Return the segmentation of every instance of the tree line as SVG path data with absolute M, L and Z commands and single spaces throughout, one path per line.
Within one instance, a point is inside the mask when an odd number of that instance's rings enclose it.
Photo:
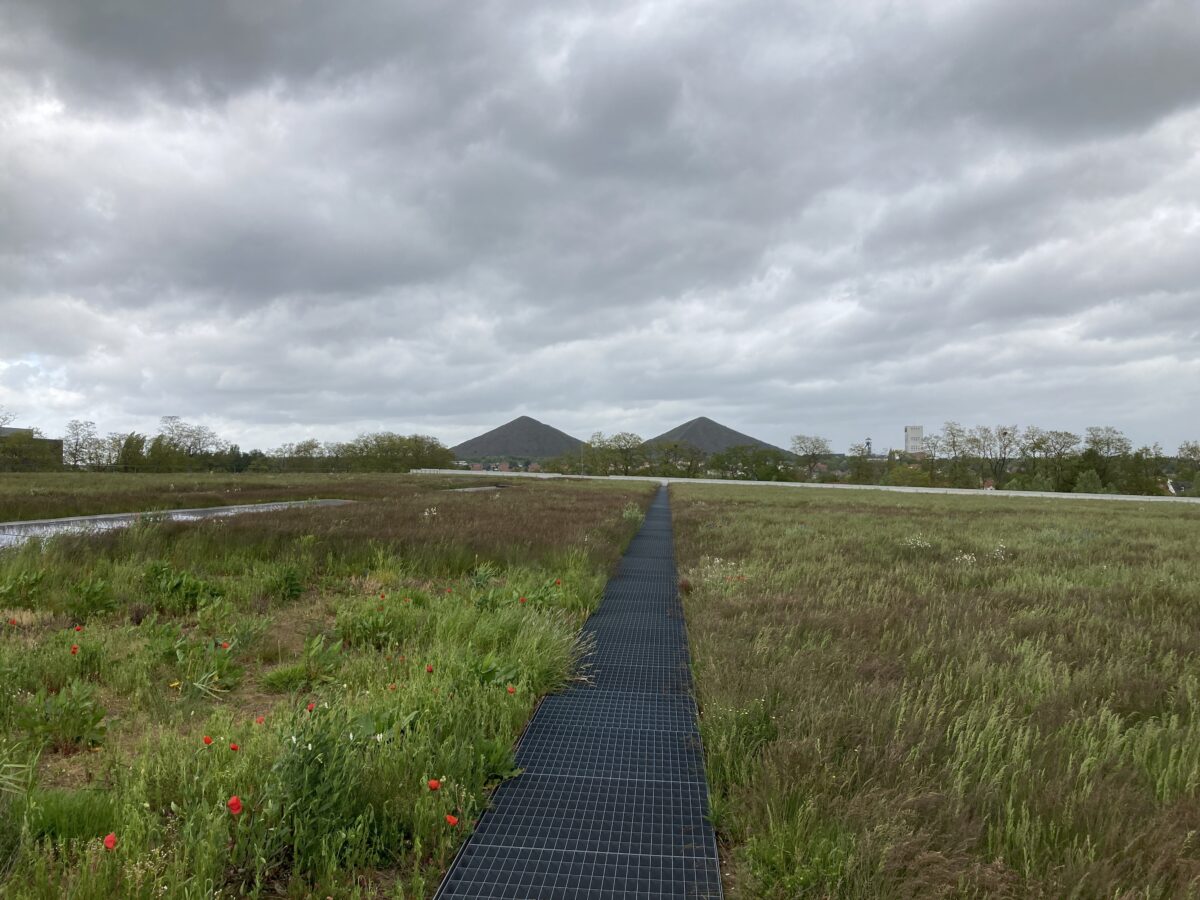
M 873 455 L 866 443 L 853 444 L 845 454 L 834 453 L 829 439 L 803 433 L 793 436 L 790 452 L 764 446 L 740 446 L 710 455 L 685 443 L 648 443 L 635 433 L 623 432 L 608 436 L 598 431 L 580 450 L 546 462 L 545 470 L 565 474 L 610 475 L 644 474 L 659 477 L 702 477 L 764 481 L 791 481 L 1063 492 L 1141 494 L 1188 493 L 1200 497 L 1200 441 L 1185 441 L 1174 456 L 1167 455 L 1159 445 L 1137 447 L 1119 430 L 1111 426 L 1088 427 L 1082 435 L 1067 431 L 1012 425 L 966 427 L 952 420 L 923 441 L 923 452 L 912 455 L 897 451 Z
M 568 453 L 550 460 L 543 465 L 543 470 L 565 474 L 600 475 L 651 475 L 657 477 L 705 478 L 710 477 L 750 480 L 779 481 L 795 480 L 796 474 L 793 454 L 772 447 L 756 446 L 741 446 L 710 454 L 688 443 L 676 441 L 647 443 L 643 438 L 633 432 L 620 432 L 609 436 L 597 431 L 576 453 Z
M 924 439 L 922 454 L 872 454 L 866 443 L 852 445 L 847 453 L 834 453 L 827 438 L 804 433 L 793 436 L 790 452 L 767 446 L 741 446 L 710 454 L 684 442 L 649 443 L 633 432 L 595 433 L 579 450 L 544 462 L 543 470 L 565 474 L 711 478 L 765 481 L 791 481 L 1088 493 L 1157 494 L 1172 493 L 1200 496 L 1200 441 L 1186 441 L 1170 456 L 1157 444 L 1139 447 L 1112 425 L 1088 427 L 1083 434 L 1034 426 L 964 426 L 952 420 Z M 454 465 L 453 453 L 435 438 L 420 434 L 365 433 L 345 442 L 300 441 L 268 451 L 244 451 L 209 428 L 166 415 L 153 435 L 136 432 L 100 434 L 94 421 L 72 420 L 62 441 L 62 463 L 43 452 L 46 442 L 35 428 L 0 437 L 0 470 L 65 468 L 76 470 L 140 472 L 216 471 L 231 472 L 403 472 L 415 468 L 444 468 Z M 0 427 L 11 422 L 14 416 L 0 408 Z
M 999 425 L 966 427 L 952 421 L 945 423 L 939 433 L 926 437 L 921 459 L 892 454 L 883 462 L 869 458 L 862 446 L 851 447 L 849 480 L 871 483 L 1061 492 L 1156 495 L 1185 489 L 1197 495 L 1197 473 L 1200 468 L 1200 441 L 1184 441 L 1172 457 L 1158 444 L 1136 447 L 1124 433 L 1112 426 L 1088 426 L 1082 435 L 1064 430 L 1050 430 L 1035 426 Z
M 175 415 L 161 418 L 157 434 L 148 435 L 135 432 L 100 435 L 94 422 L 75 419 L 68 424 L 63 441 L 63 466 L 76 470 L 136 472 L 186 472 L 190 471 L 253 472 L 405 472 L 412 468 L 450 466 L 454 455 L 434 437 L 383 432 L 362 434 L 347 442 L 322 442 L 311 440 L 287 444 L 267 452 L 257 450 L 243 451 L 238 445 L 225 441 L 210 427 L 187 423 Z

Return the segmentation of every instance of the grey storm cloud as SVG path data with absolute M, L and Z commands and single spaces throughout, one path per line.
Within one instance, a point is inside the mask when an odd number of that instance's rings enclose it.
M 654 433 L 703 414 L 782 445 L 797 430 L 825 434 L 841 446 L 870 434 L 884 447 L 910 422 L 1019 422 L 1077 429 L 1111 422 L 1140 442 L 1197 439 L 1200 400 L 1200 19 L 1192 0 L 999 0 L 831 3 L 706 0 L 700 2 L 518 3 L 115 0 L 0 0 L 0 405 L 52 433 L 72 418 L 92 418 L 104 429 L 150 428 L 163 413 L 203 422 L 248 446 L 379 429 L 431 432 L 453 443 L 524 412 L 583 436 L 597 429 Z

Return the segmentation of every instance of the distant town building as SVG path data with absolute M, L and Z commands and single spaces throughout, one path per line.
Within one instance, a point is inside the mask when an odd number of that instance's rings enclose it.
M 923 426 L 919 425 L 910 425 L 905 427 L 905 435 L 904 448 L 906 454 L 913 455 L 923 454 L 924 450 L 924 443 Z
M 39 438 L 33 429 L 0 427 L 0 471 L 36 471 L 59 470 L 63 464 L 63 440 Z

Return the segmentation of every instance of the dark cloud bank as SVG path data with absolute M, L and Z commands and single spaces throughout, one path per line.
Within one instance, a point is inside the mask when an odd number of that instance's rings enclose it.
M 452 444 L 524 412 L 576 434 L 627 429 L 649 435 L 701 414 L 779 444 L 797 430 L 898 445 L 904 423 L 1014 422 L 1073 428 L 1112 422 L 1140 442 L 1194 440 L 1200 427 L 1200 23 L 1193 0 L 1133 3 L 1110 0 L 922 2 L 501 3 L 127 0 L 0 0 L 0 403 L 50 432 L 79 416 L 111 429 L 151 427 L 160 414 L 181 414 L 251 446 L 379 429 L 432 432 Z

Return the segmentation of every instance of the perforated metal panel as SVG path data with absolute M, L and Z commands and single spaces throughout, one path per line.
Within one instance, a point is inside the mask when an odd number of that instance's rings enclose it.
M 649 729 L 657 732 L 678 731 L 697 734 L 696 705 L 690 696 L 658 696 L 620 691 L 589 690 L 581 691 L 577 690 L 545 698 L 535 716 L 529 732 L 534 734 L 534 724 L 539 729 L 567 731 L 573 728 L 594 727 L 607 727 L 615 729 Z
M 676 782 L 593 777 L 551 776 L 529 773 L 503 784 L 496 794 L 494 807 L 480 823 L 470 841 L 478 845 L 531 848 L 575 852 L 704 857 L 704 835 L 693 825 L 707 815 L 707 803 L 702 784 L 693 779 Z
M 704 858 L 628 853 L 579 852 L 476 844 L 472 840 L 464 848 L 439 892 L 438 897 L 473 898 L 553 898 L 557 900 L 612 900 L 617 897 L 632 900 L 681 897 L 720 897 L 720 884 L 714 866 Z
M 709 823 L 708 795 L 688 662 L 687 639 L 677 587 L 669 509 L 665 490 L 661 490 L 581 636 L 592 645 L 579 664 L 580 681 L 563 693 L 546 698 L 530 722 L 516 751 L 522 774 L 502 784 L 438 891 L 438 898 L 625 898 L 721 898 L 715 837 Z

